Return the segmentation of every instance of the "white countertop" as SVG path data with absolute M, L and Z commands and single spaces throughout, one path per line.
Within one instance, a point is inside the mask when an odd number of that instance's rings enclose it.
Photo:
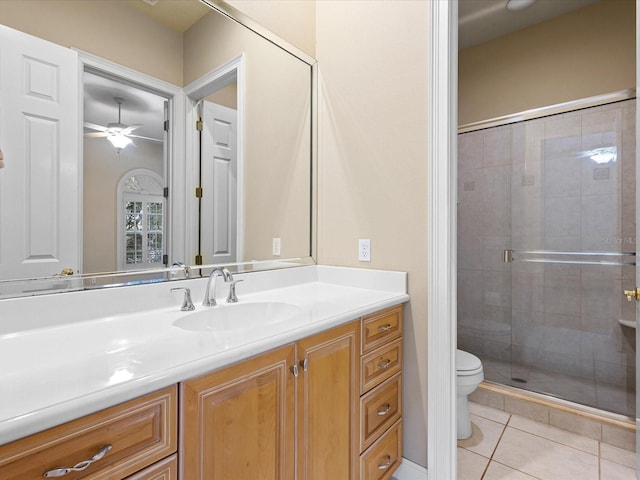
M 172 323 L 190 313 L 179 311 L 183 292 L 170 292 L 170 288 L 186 286 L 191 288 L 196 310 L 234 308 L 223 305 L 227 286 L 219 279 L 216 297 L 222 299 L 220 308 L 200 306 L 207 279 L 196 279 L 160 284 L 51 295 L 41 297 L 0 300 L 0 444 L 8 442 L 224 366 L 385 308 L 407 301 L 406 273 L 319 266 L 308 266 L 275 271 L 240 274 L 234 278 L 245 280 L 237 286 L 239 302 L 282 302 L 296 307 L 293 315 L 275 324 L 260 324 L 249 329 L 238 328 L 213 331 L 192 331 L 177 327 Z

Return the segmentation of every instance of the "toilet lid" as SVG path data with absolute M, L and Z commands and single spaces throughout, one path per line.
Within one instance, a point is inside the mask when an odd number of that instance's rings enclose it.
M 472 354 L 462 350 L 457 349 L 456 354 L 456 368 L 458 372 L 468 372 L 475 371 L 482 368 L 482 364 L 479 358 Z

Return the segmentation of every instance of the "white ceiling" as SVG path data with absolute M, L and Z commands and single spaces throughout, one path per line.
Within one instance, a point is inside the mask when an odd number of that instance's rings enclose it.
M 459 28 L 458 41 L 460 49 L 480 44 L 490 40 L 521 29 L 540 23 L 568 12 L 595 3 L 601 0 L 538 0 L 532 5 L 520 11 L 510 11 L 506 9 L 507 0 L 459 0 L 458 24 Z

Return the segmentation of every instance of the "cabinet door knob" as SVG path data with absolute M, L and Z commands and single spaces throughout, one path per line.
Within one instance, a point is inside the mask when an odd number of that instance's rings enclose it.
M 85 470 L 87 468 L 92 464 L 97 461 L 103 458 L 111 449 L 112 445 L 108 444 L 103 447 L 90 459 L 81 461 L 72 467 L 60 467 L 49 470 L 43 473 L 43 477 L 48 478 L 61 477 L 67 475 L 68 473 Z
M 392 328 L 391 324 L 387 323 L 386 325 L 378 327 L 378 331 L 380 332 L 384 332 L 388 331 Z
M 390 367 L 392 362 L 390 361 L 392 360 L 388 359 L 386 361 L 379 364 L 378 363 L 378 368 L 381 369 L 386 369 Z
M 386 456 L 387 459 L 385 463 L 383 464 L 379 464 L 378 467 L 379 470 L 385 470 L 391 465 L 392 461 L 391 456 L 389 455 Z
M 387 403 L 381 406 L 382 408 L 376 412 L 378 416 L 383 416 L 387 414 L 391 409 L 391 404 Z

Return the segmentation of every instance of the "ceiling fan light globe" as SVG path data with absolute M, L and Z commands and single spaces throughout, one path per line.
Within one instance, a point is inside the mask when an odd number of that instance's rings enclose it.
M 107 138 L 115 148 L 119 150 L 123 148 L 132 143 L 132 140 L 126 136 L 118 133 L 107 136 Z

